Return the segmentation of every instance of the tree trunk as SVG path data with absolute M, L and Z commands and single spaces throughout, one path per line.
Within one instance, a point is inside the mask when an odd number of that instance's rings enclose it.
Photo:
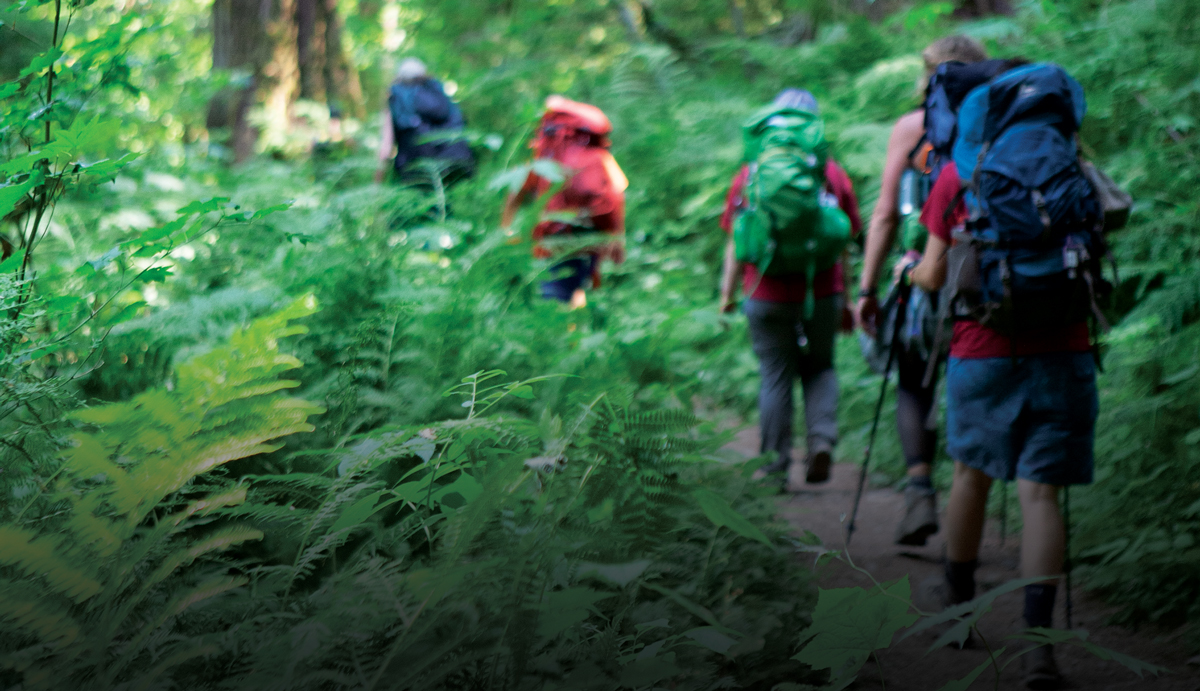
M 213 49 L 212 60 L 214 69 L 243 71 L 249 74 L 249 82 L 241 87 L 230 87 L 216 94 L 210 103 L 205 124 L 210 129 L 228 129 L 229 137 L 225 143 L 234 151 L 235 162 L 243 160 L 252 152 L 257 133 L 249 123 L 248 116 L 253 103 L 259 77 L 259 66 L 263 60 L 264 33 L 263 0 L 214 0 L 212 13 Z
M 327 77 L 326 60 L 327 56 L 326 35 L 327 14 L 325 0 L 297 0 L 296 16 L 297 32 L 297 55 L 300 77 L 300 97 L 316 101 L 325 101 L 327 97 Z
M 233 150 L 235 163 L 251 156 L 260 133 L 250 122 L 250 111 L 256 105 L 262 108 L 264 122 L 272 129 L 287 130 L 291 124 L 291 107 L 297 98 L 343 104 L 361 116 L 362 92 L 357 73 L 346 58 L 341 38 L 342 24 L 337 12 L 337 0 L 213 0 L 213 69 L 245 71 L 249 76 L 248 83 L 240 87 L 227 89 L 216 95 L 210 105 L 206 124 L 211 129 L 226 129 L 230 132 L 226 144 Z
M 738 0 L 728 0 L 728 6 L 731 22 L 738 39 L 746 39 L 746 31 L 744 11 Z
M 362 88 L 358 72 L 351 63 L 342 43 L 343 20 L 337 10 L 337 0 L 322 0 L 325 8 L 325 79 L 327 87 L 327 97 L 331 105 L 335 105 L 341 109 L 347 109 L 357 118 L 365 118 L 365 106 Z
M 262 68 L 257 97 L 264 110 L 264 120 L 276 127 L 281 126 L 286 129 L 290 123 L 290 107 L 299 94 L 300 69 L 299 65 L 296 16 L 298 0 L 260 0 L 264 6 L 271 6 L 270 18 L 265 23 L 266 42 L 269 48 L 268 60 Z

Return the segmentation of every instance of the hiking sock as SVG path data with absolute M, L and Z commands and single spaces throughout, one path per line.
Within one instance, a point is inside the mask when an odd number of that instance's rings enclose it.
M 1025 598 L 1024 611 L 1024 618 L 1028 628 L 1050 628 L 1052 624 L 1052 617 L 1057 585 L 1035 584 L 1025 586 L 1024 591 Z
M 931 476 L 925 475 L 921 475 L 917 476 L 909 476 L 907 480 L 908 486 L 929 490 L 933 490 Z
M 952 604 L 956 604 L 968 601 L 975 597 L 976 584 L 974 575 L 978 565 L 978 558 L 964 562 L 947 561 L 945 567 L 945 579 L 950 588 Z

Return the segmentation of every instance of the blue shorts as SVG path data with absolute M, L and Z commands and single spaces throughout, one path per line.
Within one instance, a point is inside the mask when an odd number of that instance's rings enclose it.
M 1011 480 L 1015 477 L 1055 486 L 1090 483 L 1093 478 L 1094 432 L 1099 407 L 1092 353 L 1054 353 L 1017 358 L 949 359 L 946 375 L 947 393 L 947 449 L 951 457 L 996 479 Z
M 548 271 L 555 279 L 541 282 L 540 286 L 543 298 L 569 302 L 575 290 L 584 287 L 592 277 L 597 259 L 595 255 L 576 256 L 562 261 L 550 267 Z

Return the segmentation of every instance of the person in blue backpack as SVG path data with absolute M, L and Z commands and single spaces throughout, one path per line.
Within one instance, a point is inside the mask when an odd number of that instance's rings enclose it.
M 380 165 L 375 174 L 375 182 L 382 182 L 387 173 L 387 162 L 391 160 L 393 173 L 402 181 L 421 184 L 429 182 L 432 173 L 436 173 L 443 181 L 450 182 L 473 174 L 474 158 L 467 142 L 460 137 L 466 122 L 459 107 L 450 99 L 441 83 L 428 75 L 426 67 L 418 58 L 407 58 L 399 64 L 396 79 L 388 90 L 388 107 L 382 114 L 379 156 Z M 418 170 L 415 164 L 422 159 L 435 163 L 431 170 Z
M 931 137 L 947 119 L 955 116 L 936 99 L 938 83 L 932 83 L 922 107 L 901 117 L 894 126 L 889 141 L 878 200 L 872 213 L 864 245 L 864 258 L 855 311 L 856 325 L 872 339 L 891 335 L 876 333 L 880 307 L 877 287 L 887 258 L 899 234 L 905 252 L 897 269 L 919 260 L 926 236 L 917 220 L 925 195 L 943 167 Z M 941 353 L 929 353 L 929 343 L 914 349 L 897 344 L 896 361 L 898 376 L 896 423 L 909 478 L 905 487 L 905 513 L 895 528 L 896 544 L 921 546 L 939 529 L 936 495 L 930 477 L 939 439 L 935 425 L 929 424 L 935 401 L 937 361 L 926 378 L 930 358 L 940 358 Z M 944 74 L 947 66 L 965 67 L 988 60 L 985 49 L 975 38 L 953 34 L 933 42 L 922 52 L 926 84 L 938 74 Z M 936 296 L 914 292 L 909 302 L 917 306 L 922 299 L 926 312 L 936 311 Z M 917 322 L 917 313 L 910 310 L 909 316 Z M 947 143 L 938 139 L 939 149 Z
M 947 372 L 947 450 L 956 463 L 947 513 L 947 559 L 943 581 L 929 590 L 946 605 L 972 600 L 988 492 L 993 480 L 1017 480 L 1023 520 L 1020 567 L 1022 577 L 1046 579 L 1025 589 L 1024 619 L 1027 627 L 1050 627 L 1059 577 L 1063 573 L 1065 529 L 1059 506 L 1060 488 L 1092 482 L 1094 437 L 1098 403 L 1089 321 L 1104 322 L 1098 303 L 1106 285 L 1100 274 L 1100 259 L 1106 254 L 1101 204 L 1078 159 L 1076 136 L 1085 111 L 1083 90 L 1062 68 L 1052 64 L 1030 64 L 1015 68 L 970 91 L 959 108 L 952 156 L 932 190 L 921 216 L 930 234 L 924 255 L 910 275 L 915 284 L 929 290 L 944 289 L 954 321 Z M 1040 646 L 1021 656 L 1027 688 L 1056 689 L 1063 684 L 1050 646 Z

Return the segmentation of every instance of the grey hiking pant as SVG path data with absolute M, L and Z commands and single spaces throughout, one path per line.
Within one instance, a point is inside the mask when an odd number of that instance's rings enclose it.
M 834 341 L 841 317 L 842 295 L 816 299 L 812 320 L 803 320 L 803 303 L 784 303 L 747 299 L 744 303 L 754 352 L 759 362 L 761 381 L 759 407 L 762 453 L 776 452 L 779 458 L 790 460 L 793 437 L 793 384 L 797 376 L 801 381 L 804 398 L 808 448 L 836 444 L 838 434 L 837 421 L 838 384 L 834 368 Z M 802 331 L 807 340 L 807 350 L 803 352 L 797 340 Z

